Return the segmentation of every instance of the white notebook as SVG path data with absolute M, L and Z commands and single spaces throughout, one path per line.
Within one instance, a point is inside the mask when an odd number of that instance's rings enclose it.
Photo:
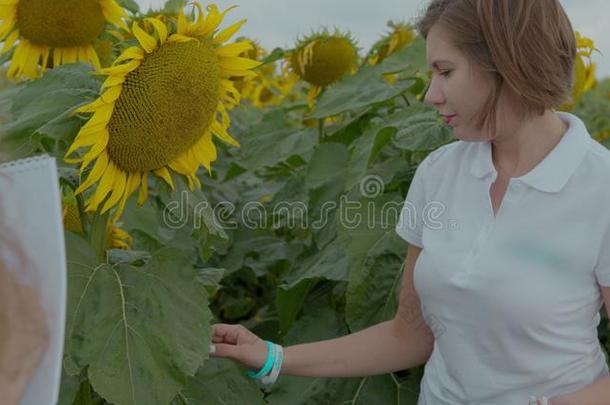
M 18 239 L 26 256 L 35 270 L 36 282 L 41 302 L 47 313 L 49 332 L 49 345 L 38 368 L 29 383 L 20 405 L 56 404 L 58 398 L 61 375 L 66 307 L 67 274 L 61 200 L 57 170 L 55 159 L 47 156 L 40 156 L 7 163 L 0 165 L 0 203 L 4 216 L 3 220 Z

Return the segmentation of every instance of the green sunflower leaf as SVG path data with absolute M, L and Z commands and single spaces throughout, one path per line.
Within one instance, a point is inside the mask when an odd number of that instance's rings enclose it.
M 245 375 L 245 368 L 239 366 L 229 359 L 215 358 L 209 360 L 197 373 L 194 377 L 190 378 L 184 390 L 179 393 L 170 405 L 198 405 L 202 404 L 211 405 L 243 404 L 254 405 L 265 405 L 262 392 L 256 385 L 253 380 Z
M 91 253 L 84 241 L 70 233 L 67 237 L 69 274 L 68 309 L 65 350 L 67 371 L 72 375 L 85 367 L 93 389 L 112 404 L 168 404 L 183 387 L 187 378 L 193 375 L 208 357 L 207 348 L 211 341 L 209 324 L 211 317 L 204 288 L 196 281 L 197 273 L 181 251 L 169 248 L 155 252 L 149 262 L 140 268 L 124 264 L 111 265 L 105 264 L 96 265 Z
M 74 108 L 94 99 L 98 94 L 100 86 L 100 80 L 92 75 L 91 67 L 82 63 L 65 65 L 47 71 L 41 79 L 23 83 L 7 92 L 0 94 L 0 105 L 6 104 L 10 106 L 9 117 L 0 130 L 0 144 L 12 150 L 20 157 L 29 155 L 36 151 L 43 150 L 61 158 L 83 122 L 73 112 Z
M 334 85 L 327 88 L 317 101 L 314 111 L 310 114 L 308 118 L 319 119 L 368 106 L 394 98 L 407 91 L 416 82 L 413 80 L 405 80 L 390 84 L 382 78 L 383 68 L 379 66 L 365 66 L 358 71 L 355 75 L 346 77 Z

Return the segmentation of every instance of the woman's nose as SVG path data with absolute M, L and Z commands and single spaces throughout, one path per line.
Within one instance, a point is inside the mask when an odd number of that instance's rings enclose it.
M 432 78 L 424 98 L 424 103 L 433 106 L 437 106 L 441 105 L 445 102 L 445 98 L 439 86 L 437 81 L 433 78 Z

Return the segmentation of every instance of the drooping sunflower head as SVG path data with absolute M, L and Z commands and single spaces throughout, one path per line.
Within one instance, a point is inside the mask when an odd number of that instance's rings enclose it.
M 248 42 L 223 43 L 230 39 L 246 21 L 241 21 L 217 33 L 217 28 L 230 8 L 221 13 L 215 5 L 208 5 L 206 15 L 200 5 L 195 3 L 198 13 L 195 21 L 189 21 L 184 13 L 178 16 L 175 32 L 171 31 L 171 25 L 154 18 L 147 19 L 153 30 L 147 32 L 135 22 L 131 30 L 139 45 L 126 49 L 110 68 L 102 69 L 100 73 L 108 76 L 102 86 L 101 97 L 76 111 L 94 114 L 81 129 L 66 154 L 66 161 L 81 164 L 81 173 L 92 164 L 88 177 L 75 192 L 81 193 L 97 182 L 98 186 L 87 202 L 87 211 L 94 211 L 101 207 L 102 213 L 118 205 L 115 216 L 120 216 L 128 197 L 140 187 L 139 204 L 147 199 L 148 173 L 154 173 L 173 187 L 170 171 L 186 176 L 191 189 L 201 186 L 196 173 L 201 165 L 211 172 L 211 163 L 216 159 L 216 149 L 212 140 L 213 135 L 232 146 L 240 146 L 227 132 L 230 122 L 228 111 L 238 105 L 241 97 L 229 79 L 233 76 L 255 76 L 252 70 L 259 62 L 237 56 L 252 47 Z M 70 158 L 79 148 L 88 148 L 87 152 L 74 158 Z
M 416 33 L 412 26 L 403 22 L 397 22 L 389 21 L 386 25 L 391 29 L 386 35 L 373 46 L 373 51 L 370 60 L 370 64 L 379 64 L 386 58 L 415 40 L 417 34 Z
M 592 60 L 592 53 L 595 51 L 599 52 L 592 39 L 585 37 L 576 31 L 575 33 L 577 48 L 577 54 L 574 63 L 574 74 L 571 98 L 557 109 L 563 111 L 571 111 L 581 98 L 583 93 L 596 87 L 597 81 L 595 76 L 596 64 Z
M 47 66 L 53 66 L 80 61 L 89 63 L 100 69 L 99 59 L 94 48 L 94 42 L 104 30 L 107 22 L 123 28 L 127 28 L 123 20 L 126 15 L 125 11 L 113 0 L 63 0 L 59 1 L 41 0 L 0 0 L 0 42 L 5 41 L 1 53 L 6 53 L 17 43 L 7 75 L 11 78 L 35 78 L 44 72 Z
M 336 30 L 334 34 L 331 34 L 325 29 L 320 32 L 312 34 L 299 41 L 294 51 L 290 53 L 289 59 L 293 72 L 305 81 L 315 86 L 324 87 L 329 85 L 337 81 L 346 74 L 354 71 L 357 63 L 357 47 L 354 41 L 349 34 L 342 34 Z
M 236 42 L 249 42 L 252 47 L 246 51 L 242 52 L 239 56 L 246 57 L 255 60 L 261 60 L 268 55 L 268 51 L 260 45 L 258 40 L 248 38 L 244 36 L 241 36 L 236 39 Z

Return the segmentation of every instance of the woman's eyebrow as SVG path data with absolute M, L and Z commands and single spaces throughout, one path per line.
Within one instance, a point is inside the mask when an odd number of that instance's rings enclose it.
M 428 65 L 430 66 L 428 67 L 433 67 L 438 69 L 438 64 L 445 63 L 452 64 L 453 62 L 446 60 L 437 60 Z

